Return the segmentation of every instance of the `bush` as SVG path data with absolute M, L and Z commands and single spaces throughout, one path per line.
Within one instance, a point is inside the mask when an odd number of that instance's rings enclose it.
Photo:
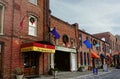
M 49 75 L 53 75 L 53 72 L 58 71 L 59 71 L 58 68 L 50 68 L 50 70 L 48 72 Z
M 20 67 L 16 67 L 18 68 L 15 68 L 15 73 L 18 75 L 22 75 L 23 73 Z
M 78 69 L 78 71 L 85 71 L 85 66 L 80 66 Z

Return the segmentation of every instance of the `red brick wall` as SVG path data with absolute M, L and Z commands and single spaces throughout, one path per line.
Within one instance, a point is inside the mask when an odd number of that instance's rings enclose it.
M 95 37 L 99 38 L 103 38 L 104 37 L 106 42 L 111 43 L 112 43 L 112 55 L 117 54 L 118 54 L 118 53 L 120 50 L 116 50 L 116 45 L 120 46 L 120 39 L 119 41 L 115 36 L 108 32 L 103 32 L 105 33 L 94 34 Z M 117 41 L 115 40 L 117 39 Z
M 59 19 L 51 15 L 51 19 L 50 17 L 51 21 L 51 28 L 55 27 L 57 31 L 60 35 L 60 39 L 59 40 L 58 45 L 63 46 L 65 46 L 62 44 L 64 44 L 62 40 L 62 36 L 65 34 L 68 35 L 69 39 L 69 44 L 71 47 L 70 38 L 73 38 L 75 41 L 75 45 L 77 48 L 77 43 L 76 45 L 77 41 L 76 38 L 77 40 L 77 34 L 76 36 L 77 32 L 76 32 L 78 28 L 78 24 L 77 26 L 71 25 L 70 24 Z M 55 40 L 51 41 L 54 42 L 54 41 Z M 77 29 L 76 30 L 76 28 L 77 28 Z M 52 38 L 52 37 L 51 36 L 51 38 Z
M 20 48 L 21 44 L 22 44 L 26 42 L 38 41 L 43 40 L 43 27 L 47 27 L 42 23 L 45 23 L 44 18 L 46 14 L 44 14 L 45 8 L 44 1 L 46 0 L 38 0 L 38 4 L 37 6 L 32 4 L 27 1 L 29 0 L 14 0 L 14 4 L 13 5 L 13 0 L 0 0 L 1 4 L 3 4 L 5 6 L 4 17 L 4 35 L 0 37 L 0 42 L 2 42 L 4 43 L 3 56 L 2 61 L 3 59 L 3 69 L 2 71 L 3 79 L 10 79 L 10 76 L 13 79 L 15 78 L 14 69 L 15 67 L 19 66 L 23 68 L 23 53 L 20 52 Z M 29 36 L 28 33 L 28 16 L 31 15 L 32 15 L 38 18 L 37 37 Z M 45 55 L 44 62 L 45 62 L 44 65 L 45 66 L 44 68 L 46 74 L 48 66 L 48 61 L 47 55 Z M 20 21 L 22 20 L 25 15 L 24 23 L 23 24 L 23 28 L 20 27 Z M 42 68 L 43 69 L 43 65 L 39 67 L 42 69 L 38 69 L 40 70 L 40 74 L 43 74 Z M 13 37 L 11 40 L 11 36 Z

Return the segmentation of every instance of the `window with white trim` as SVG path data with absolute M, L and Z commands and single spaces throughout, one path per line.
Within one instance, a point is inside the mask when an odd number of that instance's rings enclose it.
M 37 5 L 37 0 L 29 0 L 30 3 Z
M 37 18 L 33 16 L 29 16 L 29 27 L 28 34 L 33 36 L 37 36 Z
M 4 14 L 4 6 L 0 4 L 0 35 L 4 34 L 3 33 L 3 26 Z

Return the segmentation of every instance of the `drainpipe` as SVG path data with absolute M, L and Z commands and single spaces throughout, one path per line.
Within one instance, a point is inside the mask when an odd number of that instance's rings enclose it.
M 10 79 L 12 79 L 12 75 L 11 77 L 12 71 L 12 55 L 13 49 L 12 51 L 13 45 L 13 34 L 14 22 L 14 2 L 16 1 L 13 0 L 12 3 L 13 4 L 12 7 L 12 21 L 10 22 L 12 22 L 11 35 L 11 49 L 10 53 L 11 51 L 10 58 Z
M 49 29 L 49 25 L 50 27 L 49 22 L 49 0 L 44 0 L 44 11 L 43 12 L 44 16 L 43 19 L 44 17 L 43 21 L 44 19 L 43 26 L 44 26 L 43 29 L 43 40 L 51 42 L 48 40 L 50 40 Z M 45 65 L 44 60 L 44 53 L 43 55 L 43 74 L 44 72 L 45 67 L 44 69 L 45 66 L 44 65 Z

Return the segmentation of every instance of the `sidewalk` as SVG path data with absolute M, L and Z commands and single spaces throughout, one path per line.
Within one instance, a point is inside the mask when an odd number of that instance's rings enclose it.
M 39 77 L 41 78 L 32 78 L 35 79 L 73 79 L 75 76 L 76 78 L 82 76 L 80 77 L 88 76 L 92 76 L 93 74 L 93 72 L 92 71 L 88 71 L 80 72 L 79 71 L 73 72 L 67 71 L 69 72 L 58 72 L 57 76 L 55 77 L 52 75 L 43 75 Z M 98 75 L 107 73 L 112 72 L 110 71 L 114 69 L 115 68 L 110 68 L 109 67 L 108 72 L 104 72 L 103 69 L 98 69 Z
M 75 77 L 80 76 L 93 75 L 93 72 L 92 71 L 88 71 L 82 72 L 76 71 L 78 72 L 58 72 L 58 75 L 54 78 L 54 76 L 41 76 L 41 78 L 40 79 L 69 79 Z M 99 69 L 98 71 L 98 75 L 101 74 L 109 73 L 112 69 L 115 69 L 113 68 L 109 68 L 108 72 L 104 72 L 103 69 Z

